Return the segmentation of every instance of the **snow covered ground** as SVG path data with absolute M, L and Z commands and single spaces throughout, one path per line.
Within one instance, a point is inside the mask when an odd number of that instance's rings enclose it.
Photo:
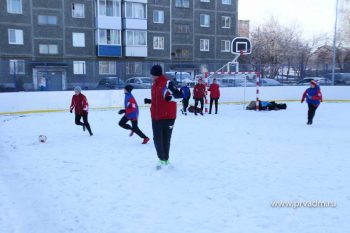
M 128 137 L 128 132 L 116 126 L 120 117 L 115 111 L 91 111 L 89 118 L 95 136 L 91 137 L 74 124 L 73 115 L 68 112 L 10 116 L 0 116 L 0 233 L 178 233 L 262 233 L 283 232 L 316 233 L 345 232 L 350 229 L 350 179 L 349 175 L 350 161 L 350 103 L 323 103 L 318 110 L 312 127 L 306 125 L 306 104 L 290 103 L 287 111 L 265 112 L 243 111 L 241 105 L 221 105 L 219 115 L 193 116 L 178 116 L 173 133 L 171 159 L 174 168 L 158 171 L 154 170 L 157 160 L 153 142 L 143 146 L 138 136 Z M 336 208 L 271 208 L 272 201 L 310 201 L 314 200 L 336 202 Z M 143 108 L 140 113 L 140 127 L 147 135 L 152 136 L 149 109 Z M 38 137 L 41 133 L 48 137 L 47 143 L 38 143 Z

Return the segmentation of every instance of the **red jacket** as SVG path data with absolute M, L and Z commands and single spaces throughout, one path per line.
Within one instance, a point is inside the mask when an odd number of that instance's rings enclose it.
M 210 91 L 210 98 L 213 99 L 218 99 L 220 98 L 220 94 L 219 85 L 215 83 L 212 83 L 209 88 L 208 91 Z
M 205 92 L 206 88 L 204 84 L 199 84 L 199 83 L 195 85 L 194 88 L 194 98 L 197 99 L 201 99 L 205 97 Z
M 177 106 L 176 102 L 170 101 L 169 102 L 165 100 L 165 97 L 170 95 L 169 91 L 167 91 L 167 85 L 168 79 L 164 76 L 162 75 L 155 80 L 152 86 L 151 93 L 151 116 L 152 120 L 174 119 L 176 119 Z
M 70 108 L 71 112 L 74 108 L 76 114 L 83 115 L 83 111 L 88 112 L 89 105 L 88 104 L 87 98 L 82 94 L 81 93 L 78 95 L 73 95 Z

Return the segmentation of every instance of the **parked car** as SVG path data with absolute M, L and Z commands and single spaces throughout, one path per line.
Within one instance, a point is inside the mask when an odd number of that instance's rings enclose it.
M 232 78 L 226 77 L 224 78 L 217 78 L 217 81 L 221 87 L 245 87 L 243 86 L 250 87 L 255 87 L 256 85 L 255 83 L 248 81 L 244 78 Z
M 350 73 L 335 73 L 334 76 L 334 84 L 337 85 L 350 85 Z M 331 84 L 332 82 L 332 73 L 329 73 L 324 76 L 324 78 L 326 78 Z
M 172 80 L 176 80 L 176 83 L 179 85 L 184 82 L 188 82 L 186 83 L 191 87 L 193 87 L 195 85 L 195 81 L 192 78 L 190 74 L 191 73 L 185 72 L 180 72 L 168 71 L 170 72 L 166 72 L 165 75 Z
M 263 79 L 260 79 L 260 85 L 263 86 L 281 86 L 282 84 L 278 81 L 274 79 L 265 78 L 261 78 Z
M 326 79 L 327 78 L 315 77 L 307 77 L 303 79 L 299 81 L 298 81 L 296 85 L 310 85 L 310 81 L 313 80 L 314 80 L 320 85 L 329 85 L 331 84 L 330 80 Z
M 107 78 L 102 78 L 99 82 L 97 86 L 97 89 L 103 90 L 114 89 L 123 89 L 125 86 L 125 82 L 119 78 L 117 77 L 105 77 Z
M 125 83 L 128 84 L 132 85 L 135 89 L 150 89 L 152 85 L 152 79 L 149 77 L 134 77 L 127 79 Z

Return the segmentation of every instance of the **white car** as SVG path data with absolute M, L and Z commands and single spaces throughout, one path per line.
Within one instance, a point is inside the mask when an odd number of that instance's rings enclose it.
M 165 72 L 165 75 L 169 78 L 176 81 L 179 84 L 181 84 L 185 82 L 191 87 L 192 87 L 196 84 L 195 83 L 190 74 L 191 73 L 185 72 L 180 72 L 168 71 L 170 72 Z
M 244 78 L 230 78 L 226 77 L 224 78 L 218 78 L 216 79 L 220 86 L 223 87 L 256 87 L 256 84 L 252 82 L 248 81 Z
M 263 86 L 281 86 L 282 84 L 278 81 L 274 79 L 265 78 L 261 78 L 263 79 L 260 79 L 260 85 Z
M 149 77 L 133 77 L 126 80 L 125 83 L 128 84 L 132 85 L 135 89 L 150 89 L 152 86 L 152 79 Z

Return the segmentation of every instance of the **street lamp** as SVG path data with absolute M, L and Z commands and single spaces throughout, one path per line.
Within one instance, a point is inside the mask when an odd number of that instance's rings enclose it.
M 338 8 L 339 0 L 336 0 L 336 13 L 334 29 L 333 47 L 333 57 L 332 74 L 332 85 L 334 86 L 335 73 L 336 59 L 336 49 L 337 33 L 337 29 L 338 13 Z

